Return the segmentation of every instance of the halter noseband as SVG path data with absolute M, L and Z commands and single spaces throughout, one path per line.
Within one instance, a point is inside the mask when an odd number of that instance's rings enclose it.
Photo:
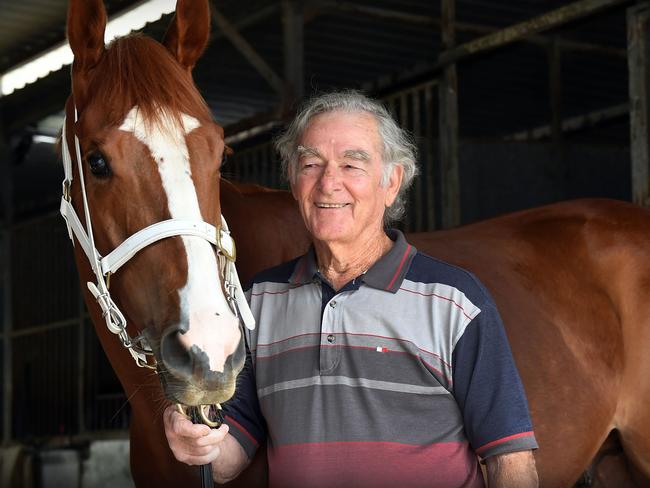
M 255 328 L 255 322 L 242 289 L 235 265 L 236 248 L 223 215 L 221 215 L 221 225 L 214 226 L 207 222 L 196 220 L 168 219 L 151 225 L 133 234 L 107 255 L 102 257 L 95 247 L 90 213 L 84 179 L 79 139 L 75 133 L 74 137 L 75 153 L 79 175 L 86 227 L 82 225 L 71 202 L 71 187 L 73 179 L 71 154 L 68 147 L 66 135 L 66 120 L 64 119 L 62 134 L 62 154 L 64 170 L 63 191 L 60 208 L 60 212 L 66 222 L 69 236 L 74 245 L 75 236 L 88 259 L 96 278 L 96 283 L 87 282 L 87 287 L 99 305 L 109 331 L 117 335 L 125 348 L 129 351 L 138 366 L 156 369 L 155 360 L 153 365 L 149 364 L 146 357 L 154 355 L 151 348 L 142 334 L 132 338 L 126 330 L 127 324 L 124 316 L 112 299 L 109 292 L 110 276 L 142 249 L 162 239 L 178 236 L 193 236 L 203 238 L 215 246 L 226 297 L 233 313 L 251 330 Z M 77 120 L 77 111 L 75 107 L 75 123 Z

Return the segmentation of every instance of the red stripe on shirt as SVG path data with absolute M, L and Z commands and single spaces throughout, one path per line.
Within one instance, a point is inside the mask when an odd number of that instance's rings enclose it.
M 386 290 L 390 290 L 392 287 L 402 269 L 407 258 L 410 250 L 412 246 L 409 244 L 406 249 L 397 269 L 392 279 L 388 285 L 385 289 Z
M 259 444 L 257 440 L 239 423 L 231 417 L 229 416 L 224 417 L 239 429 L 246 437 L 250 439 L 251 443 L 252 441 L 256 447 L 259 447 Z
M 427 293 L 429 294 L 419 292 L 414 290 L 407 289 L 402 287 L 400 290 L 426 297 L 433 297 L 448 301 L 454 304 L 458 308 L 462 311 L 462 312 L 469 320 L 473 320 L 474 317 L 468 315 L 462 306 L 450 298 L 433 293 Z
M 477 454 L 481 455 L 481 452 L 487 450 L 487 449 L 503 443 L 512 440 L 519 438 L 532 436 L 535 434 L 531 431 L 526 431 L 528 432 L 523 432 L 492 441 L 476 449 Z

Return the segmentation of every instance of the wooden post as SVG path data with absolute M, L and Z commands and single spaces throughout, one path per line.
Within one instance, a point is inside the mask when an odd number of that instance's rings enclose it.
M 648 131 L 648 124 L 650 116 L 650 79 L 648 69 L 648 56 L 650 52 L 648 45 L 650 41 L 650 2 L 644 2 L 627 10 L 628 45 L 629 95 L 630 100 L 631 160 L 632 201 L 640 205 L 650 208 L 650 143 Z
M 2 390 L 3 412 L 2 426 L 3 438 L 3 444 L 7 444 L 12 438 L 12 432 L 13 376 L 11 346 L 13 325 L 12 296 L 12 259 L 11 254 L 12 244 L 13 204 L 13 161 L 8 144 L 4 137 L 4 132 L 0 129 L 0 184 L 2 188 L 4 215 L 2 226 L 2 250 L 0 251 L 3 288 L 2 344 L 3 352 L 3 386 Z
M 293 104 L 304 96 L 304 28 L 303 3 L 293 0 L 282 0 L 282 14 L 284 45 L 284 69 L 285 87 L 284 106 L 285 110 L 290 108 Z
M 457 72 L 455 62 L 445 65 L 442 73 L 439 86 L 439 128 L 442 206 L 441 213 L 442 227 L 447 228 L 457 226 L 461 223 L 459 162 L 459 134 L 458 111 L 458 91 Z M 455 32 L 454 28 L 455 14 L 455 0 L 442 0 L 442 22 L 441 26 L 442 42 L 446 51 L 452 49 L 455 43 Z

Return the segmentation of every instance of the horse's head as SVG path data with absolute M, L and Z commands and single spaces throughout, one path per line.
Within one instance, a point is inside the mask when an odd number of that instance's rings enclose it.
M 219 195 L 220 166 L 225 149 L 222 128 L 215 123 L 208 108 L 192 81 L 191 70 L 210 38 L 208 0 L 178 0 L 176 15 L 162 45 L 144 36 L 127 36 L 104 46 L 106 14 L 101 0 L 70 0 L 68 15 L 68 37 L 74 56 L 72 75 L 73 92 L 66 106 L 66 143 L 71 149 L 73 174 L 70 195 L 77 215 L 86 227 L 81 183 L 83 179 L 96 250 L 104 257 L 136 233 L 157 223 L 168 221 L 174 227 L 185 221 L 185 230 L 169 232 L 148 245 L 148 235 L 138 234 L 142 246 L 110 279 L 110 293 L 127 319 L 131 336 L 142 330 L 154 353 L 167 398 L 189 405 L 223 402 L 233 394 L 237 375 L 243 366 L 245 355 L 243 334 L 228 299 L 223 261 L 207 238 L 194 235 L 187 227 L 211 223 L 218 227 L 221 221 Z M 75 157 L 75 135 L 79 140 L 80 168 Z

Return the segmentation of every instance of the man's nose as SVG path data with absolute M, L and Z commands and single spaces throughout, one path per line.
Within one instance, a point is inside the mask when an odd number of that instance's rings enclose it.
M 319 187 L 323 193 L 330 193 L 334 191 L 340 187 L 340 176 L 339 172 L 336 167 L 328 164 L 324 167 L 319 179 Z

